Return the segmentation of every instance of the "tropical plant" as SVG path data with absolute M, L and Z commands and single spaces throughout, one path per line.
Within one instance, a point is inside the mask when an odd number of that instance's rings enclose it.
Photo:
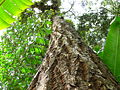
M 119 67 L 120 63 L 120 18 L 118 15 L 111 24 L 110 26 L 110 30 L 107 37 L 106 44 L 104 50 L 103 57 L 103 61 L 109 68 L 114 75 L 115 77 L 118 81 L 119 83 L 120 81 L 120 68 L 119 70 L 120 66 Z
M 30 1 L 32 0 L 0 0 L 0 30 L 10 26 L 10 24 L 14 22 L 15 20 L 16 22 L 16 16 L 17 16 L 23 11 L 27 8 L 31 6 L 30 5 L 34 4 Z

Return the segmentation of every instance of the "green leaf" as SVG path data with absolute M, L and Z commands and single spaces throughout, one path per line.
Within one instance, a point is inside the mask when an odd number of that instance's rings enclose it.
M 2 4 L 2 8 L 8 12 L 9 15 L 9 13 L 13 15 L 17 15 L 22 11 L 17 7 L 16 6 L 13 2 L 9 1 L 11 0 L 7 0 Z
M 31 0 L 0 0 L 0 30 L 1 30 L 10 26 L 10 24 L 14 22 L 15 20 L 16 19 L 12 17 L 17 16 L 23 11 L 23 10 L 27 8 L 34 3 L 31 2 Z
M 35 48 L 35 52 L 38 54 L 42 51 L 38 48 Z
M 6 12 L 0 7 L 0 15 L 1 19 L 2 19 L 8 23 L 11 23 L 15 21 L 15 19 L 10 15 Z
M 9 24 L 2 19 L 0 17 L 0 29 L 3 29 L 9 26 L 11 25 Z
M 110 30 L 108 34 L 106 44 L 104 50 L 103 57 L 103 61 L 109 68 L 118 81 L 119 83 L 120 81 L 120 17 L 116 17 L 112 23 L 110 27 Z
M 30 48 L 31 55 L 32 53 L 33 55 L 35 51 L 34 48 Z
M 2 3 L 6 0 L 0 0 L 0 5 L 1 7 Z
M 52 24 L 52 22 L 50 21 L 46 21 L 46 24 Z
M 15 6 L 19 7 L 19 9 L 23 10 L 29 7 L 27 4 L 28 3 L 21 2 L 24 0 L 13 0 L 13 2 L 17 5 Z
M 102 60 L 103 58 L 103 51 L 100 51 L 98 54 L 98 55 Z
M 16 54 L 20 54 L 20 53 L 22 49 L 20 46 L 16 51 Z

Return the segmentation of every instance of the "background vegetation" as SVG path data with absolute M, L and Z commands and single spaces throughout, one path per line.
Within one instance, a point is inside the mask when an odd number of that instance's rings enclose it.
M 8 89 L 9 90 L 25 90 L 25 88 L 27 88 L 32 78 L 36 72 L 38 67 L 41 63 L 45 53 L 48 46 L 49 40 L 49 35 L 51 32 L 51 27 L 50 27 L 52 23 L 51 23 L 49 15 L 50 14 L 53 12 L 49 11 L 44 12 L 46 13 L 38 14 L 34 12 L 36 11 L 33 10 L 28 9 L 23 13 L 24 15 L 24 17 L 18 18 L 20 19 L 16 22 L 15 22 L 13 26 L 7 29 L 5 33 L 1 36 L 0 49 L 0 80 L 2 84 L 2 87 L 4 87 Z M 47 15 L 47 19 L 46 17 Z

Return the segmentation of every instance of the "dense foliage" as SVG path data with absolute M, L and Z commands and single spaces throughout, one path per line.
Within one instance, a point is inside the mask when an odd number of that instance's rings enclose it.
M 90 11 L 90 13 L 86 13 L 81 16 L 78 17 L 79 21 L 78 26 L 78 30 L 77 30 L 81 37 L 85 42 L 85 43 L 95 50 L 96 52 L 100 52 L 98 51 L 103 48 L 104 44 L 106 38 L 108 33 L 108 29 L 110 25 L 111 20 L 112 22 L 113 16 L 109 16 L 107 10 L 103 8 L 101 8 L 98 12 L 94 12 Z
M 0 50 L 0 81 L 3 85 L 1 86 L 7 88 L 7 90 L 26 90 L 33 76 L 36 73 L 39 63 L 40 65 L 45 53 L 48 46 L 49 39 L 49 35 L 51 32 L 51 20 L 50 22 L 51 11 L 46 11 L 46 12 L 42 14 L 38 14 L 36 13 L 32 10 L 27 10 L 24 12 L 26 15 L 27 16 L 21 18 L 21 19 L 13 24 L 15 25 L 7 29 L 3 36 L 1 37 Z M 46 17 L 47 15 L 47 19 Z

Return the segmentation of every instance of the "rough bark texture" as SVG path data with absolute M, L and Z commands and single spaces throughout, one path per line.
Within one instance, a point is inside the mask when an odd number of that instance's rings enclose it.
M 112 75 L 107 68 L 100 60 L 98 56 L 87 46 L 82 42 L 74 29 L 67 23 L 62 19 L 60 19 L 57 17 L 55 17 L 53 21 L 54 21 L 53 26 L 53 32 L 51 36 L 51 41 L 47 52 L 43 62 L 38 72 L 31 83 L 28 89 L 29 90 L 120 90 L 119 86 Z

